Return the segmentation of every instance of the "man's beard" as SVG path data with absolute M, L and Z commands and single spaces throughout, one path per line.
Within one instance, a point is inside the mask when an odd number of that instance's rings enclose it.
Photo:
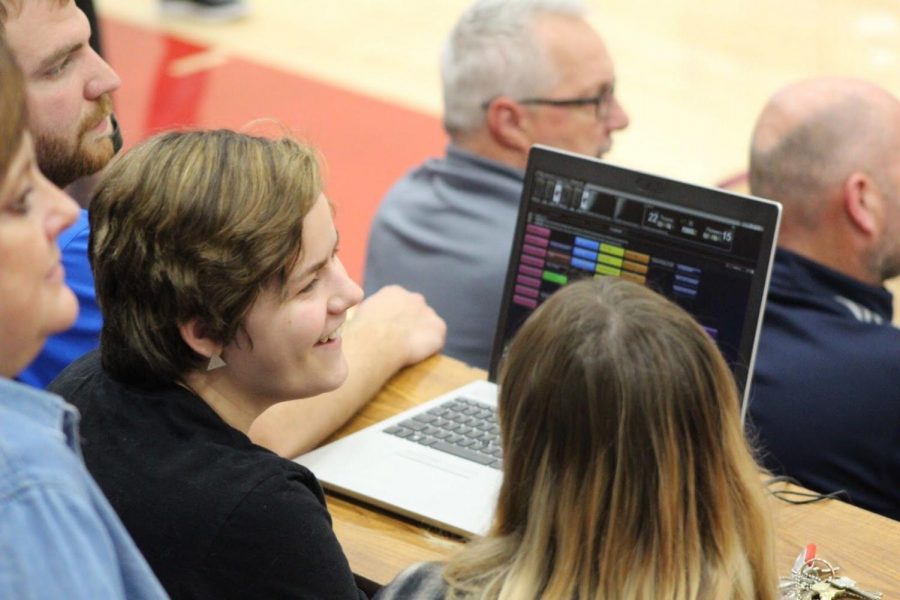
M 36 139 L 35 148 L 38 165 L 45 176 L 59 187 L 64 187 L 81 177 L 95 173 L 105 166 L 112 158 L 115 152 L 113 143 L 110 137 L 93 142 L 90 149 L 84 147 L 84 140 L 86 133 L 95 127 L 112 112 L 112 104 L 110 96 L 105 93 L 98 101 L 95 109 L 81 124 L 75 144 L 70 144 L 64 139 L 50 135 L 39 135 Z

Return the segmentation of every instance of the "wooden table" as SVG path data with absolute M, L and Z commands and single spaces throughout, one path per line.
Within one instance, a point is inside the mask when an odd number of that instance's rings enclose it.
M 863 589 L 883 591 L 886 599 L 900 597 L 900 523 L 835 500 L 797 506 L 773 499 L 777 533 L 776 548 L 778 575 L 787 575 L 797 554 L 808 542 L 817 544 L 819 556 L 842 568 L 842 573 L 856 580 Z M 405 567 L 415 562 L 444 559 L 462 546 L 460 540 L 355 501 L 329 494 L 328 501 L 336 532 L 355 574 L 380 585 L 386 583 Z M 340 437 L 389 417 L 400 411 L 474 380 L 485 378 L 485 373 L 446 356 L 436 356 L 420 364 L 402 371 L 389 382 L 376 398 L 334 436 Z

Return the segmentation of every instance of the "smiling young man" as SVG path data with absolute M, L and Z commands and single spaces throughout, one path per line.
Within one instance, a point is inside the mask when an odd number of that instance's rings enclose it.
M 340 261 L 330 204 L 322 194 L 315 151 L 289 138 L 276 140 L 220 130 L 164 133 L 147 140 L 110 165 L 92 200 L 90 249 L 104 321 L 99 352 L 91 352 L 63 371 L 50 387 L 81 410 L 84 460 L 166 590 L 176 598 L 358 598 L 352 573 L 333 532 L 320 485 L 309 470 L 251 443 L 247 433 L 259 415 L 271 407 L 338 388 L 349 375 L 340 331 L 349 309 L 362 299 L 361 289 L 349 278 Z
M 0 20 L 11 48 L 25 70 L 30 127 L 34 136 L 41 169 L 60 186 L 104 168 L 118 149 L 117 131 L 112 127 L 110 94 L 120 86 L 118 74 L 89 46 L 90 29 L 87 19 L 71 0 L 0 0 Z M 295 456 L 315 446 L 349 418 L 400 368 L 422 360 L 441 349 L 446 327 L 421 296 L 392 285 L 364 300 L 345 330 L 345 350 L 350 367 L 350 377 L 340 389 L 300 403 L 284 403 L 261 417 L 250 431 L 252 439 L 285 456 Z M 67 365 L 98 346 L 102 317 L 95 296 L 94 281 L 87 257 L 89 234 L 87 211 L 83 210 L 77 223 L 59 237 L 68 286 L 75 292 L 81 309 L 73 328 L 50 338 L 38 358 L 20 376 L 20 380 L 44 388 Z
M 613 133 L 628 126 L 628 117 L 614 94 L 615 75 L 613 63 L 601 38 L 586 19 L 586 8 L 580 0 L 479 0 L 462 15 L 445 45 L 442 61 L 444 126 L 451 139 L 444 158 L 428 160 L 396 183 L 381 202 L 370 232 L 364 283 L 367 292 L 388 284 L 397 284 L 422 293 L 448 324 L 446 354 L 487 369 L 499 309 L 528 151 L 536 142 L 598 157 L 610 150 Z

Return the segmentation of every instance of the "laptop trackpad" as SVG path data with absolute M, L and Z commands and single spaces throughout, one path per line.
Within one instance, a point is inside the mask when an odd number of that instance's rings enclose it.
M 403 513 L 429 522 L 447 525 L 453 531 L 479 534 L 485 532 L 489 526 L 502 476 L 500 471 L 473 464 L 453 456 L 413 446 L 380 455 L 365 464 L 348 465 L 345 472 L 347 488 L 375 503 L 399 509 Z
M 469 465 L 460 465 L 459 461 L 455 461 L 434 452 L 418 452 L 414 448 L 408 451 L 402 451 L 393 456 L 400 461 L 409 461 L 427 466 L 428 470 L 437 469 L 463 479 L 472 479 L 477 477 L 479 469 Z M 412 468 L 403 464 L 400 470 Z

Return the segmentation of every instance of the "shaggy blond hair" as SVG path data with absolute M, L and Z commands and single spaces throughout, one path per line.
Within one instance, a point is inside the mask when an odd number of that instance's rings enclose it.
M 301 252 L 302 222 L 322 191 L 316 152 L 292 138 L 270 139 L 223 130 L 164 133 L 146 141 L 113 162 L 102 177 L 91 203 L 89 253 L 95 278 L 97 299 L 104 317 L 101 338 L 102 365 L 117 379 L 149 387 L 173 383 L 206 361 L 185 343 L 177 327 L 197 317 L 206 336 L 224 345 L 234 340 L 259 293 L 272 282 L 282 285 Z

